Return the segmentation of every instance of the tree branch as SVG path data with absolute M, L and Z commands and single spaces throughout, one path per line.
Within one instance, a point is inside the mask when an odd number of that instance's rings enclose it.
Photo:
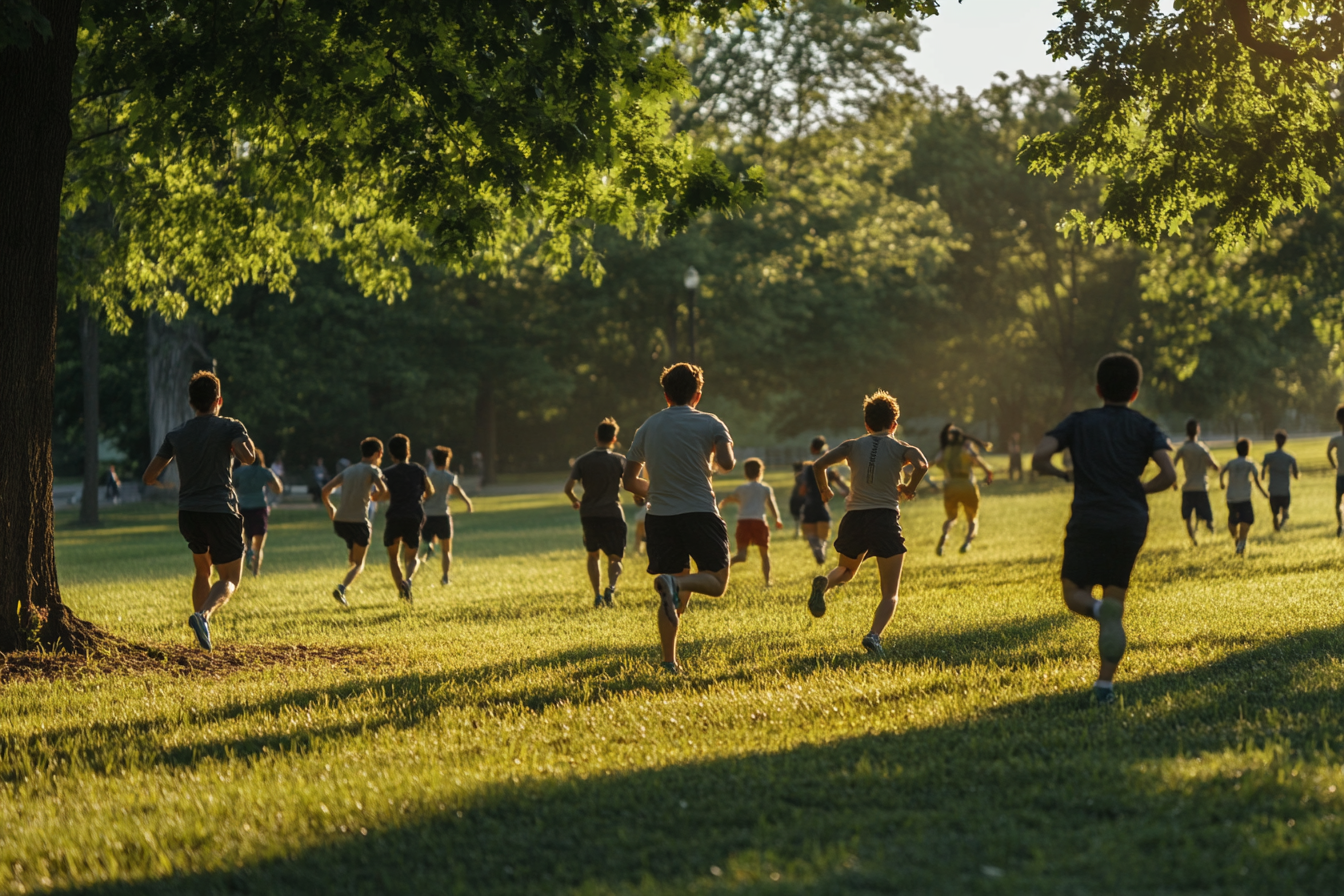
M 1238 41 L 1252 50 L 1288 63 L 1296 62 L 1300 54 L 1288 46 L 1274 42 L 1258 40 L 1252 33 L 1252 20 L 1247 0 L 1225 0 Z

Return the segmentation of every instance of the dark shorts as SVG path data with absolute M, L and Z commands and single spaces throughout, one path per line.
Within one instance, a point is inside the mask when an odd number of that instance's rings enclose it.
M 649 559 L 648 574 L 676 574 L 688 569 L 693 558 L 698 570 L 716 572 L 728 568 L 730 553 L 726 525 L 723 519 L 709 511 L 666 516 L 648 515 L 646 519 L 646 536 Z
M 431 515 L 425 517 L 420 533 L 423 538 L 428 541 L 436 537 L 443 541 L 451 541 L 454 533 L 452 515 Z
M 193 554 L 210 554 L 213 565 L 223 565 L 240 559 L 244 552 L 242 518 L 231 513 L 207 512 L 179 510 L 179 529 Z
M 796 518 L 800 516 L 806 501 L 806 496 L 795 494 L 791 496 L 789 504 L 789 511 L 791 516 Z
M 1227 504 L 1230 525 L 1239 524 L 1253 524 L 1255 521 L 1254 511 L 1252 501 L 1247 501 Z
M 247 508 L 241 510 L 245 537 L 249 540 L 257 536 L 267 535 L 270 510 L 269 506 L 259 508 Z
M 1281 510 L 1285 512 L 1288 510 L 1291 504 L 1291 495 L 1271 495 L 1269 499 L 1269 504 L 1272 514 L 1276 514 Z
M 823 522 L 830 522 L 832 518 L 828 505 L 821 503 L 813 503 L 809 502 L 804 504 L 802 515 L 802 522 L 806 524 L 813 524 Z
M 1128 588 L 1133 567 L 1146 537 L 1146 526 L 1141 529 L 1101 530 L 1076 530 L 1067 532 L 1064 544 L 1064 556 L 1061 575 L 1078 586 L 1089 590 L 1095 586 Z
M 836 552 L 849 558 L 860 559 L 866 557 L 887 558 L 907 552 L 899 521 L 899 512 L 894 509 L 867 509 L 847 512 L 841 519 L 834 545 Z
M 584 547 L 589 552 L 600 551 L 611 557 L 622 558 L 627 542 L 628 529 L 625 520 L 619 517 L 589 517 L 581 519 Z
M 1344 498 L 1344 477 L 1337 477 L 1335 487 L 1335 494 L 1336 506 L 1338 506 L 1341 498 Z
M 384 547 L 391 547 L 400 539 L 404 546 L 412 548 L 418 548 L 420 541 L 424 517 L 411 517 L 385 518 L 385 527 L 383 541 Z
M 334 521 L 334 529 L 337 535 L 345 540 L 348 549 L 352 549 L 356 545 L 368 547 L 371 540 L 371 525 L 367 521 L 361 522 L 354 522 Z
M 1193 512 L 1198 519 L 1209 523 L 1213 523 L 1213 515 L 1207 491 L 1182 491 L 1181 516 L 1182 520 L 1188 520 Z

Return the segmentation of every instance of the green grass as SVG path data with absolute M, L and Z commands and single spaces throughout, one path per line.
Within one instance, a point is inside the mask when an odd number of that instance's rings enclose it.
M 559 495 L 479 499 L 475 516 L 459 515 L 454 586 L 440 590 L 425 576 L 413 609 L 399 604 L 384 566 L 370 566 L 341 611 L 328 594 L 343 569 L 343 547 L 321 514 L 301 507 L 276 510 L 263 578 L 247 581 L 213 627 L 221 645 L 364 645 L 356 663 L 301 662 L 220 675 L 107 674 L 0 683 L 0 889 L 112 892 L 797 893 L 1337 893 L 1344 889 L 1344 680 L 1340 542 L 1333 537 L 1332 481 L 1316 462 L 1296 490 L 1293 523 L 1276 537 L 1264 515 L 1241 562 L 1225 534 L 1189 549 L 1171 492 L 1153 499 L 1153 525 L 1131 591 L 1122 707 L 1089 708 L 1096 626 L 1064 613 L 1056 580 L 1069 491 L 1056 482 L 986 488 L 982 537 L 971 555 L 933 556 L 942 504 L 922 497 L 903 511 L 911 552 L 885 661 L 868 660 L 857 647 L 875 604 L 875 571 L 866 569 L 817 622 L 803 608 L 814 563 L 788 531 L 775 542 L 776 587 L 764 589 L 756 563 L 738 567 L 724 599 L 696 599 L 683 624 L 683 679 L 658 674 L 653 593 L 634 560 L 614 612 L 591 610 L 575 515 Z M 78 530 L 72 512 L 59 515 L 58 552 L 64 595 L 77 612 L 128 638 L 188 646 L 188 559 L 170 509 L 135 505 L 106 510 L 104 529 Z M 1322 452 L 1312 444 L 1293 446 L 1305 461 Z

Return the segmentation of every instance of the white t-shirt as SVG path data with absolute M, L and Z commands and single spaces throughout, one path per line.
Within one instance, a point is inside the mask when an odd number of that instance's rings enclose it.
M 669 516 L 690 513 L 718 513 L 712 482 L 711 462 L 715 445 L 733 441 L 727 429 L 719 418 L 686 405 L 667 407 L 650 418 L 636 432 L 626 456 L 627 463 L 644 463 L 649 483 L 648 494 L 651 516 Z
M 768 503 L 774 496 L 772 487 L 759 481 L 750 481 L 736 488 L 734 494 L 739 502 L 738 520 L 756 520 L 765 521 Z
M 1187 440 L 1175 451 L 1175 459 L 1182 464 L 1185 475 L 1185 481 L 1181 491 L 1190 492 L 1208 492 L 1208 473 L 1211 468 L 1212 456 L 1207 446 L 1197 440 Z
M 1252 497 L 1252 487 L 1251 478 L 1256 472 L 1256 464 L 1247 458 L 1240 456 L 1228 462 L 1225 466 L 1228 478 L 1227 482 L 1226 499 L 1228 504 L 1240 503 L 1250 501 Z

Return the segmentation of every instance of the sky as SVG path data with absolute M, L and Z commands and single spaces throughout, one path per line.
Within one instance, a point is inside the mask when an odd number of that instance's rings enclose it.
M 1068 68 L 1068 63 L 1052 61 L 1043 42 L 1045 35 L 1058 21 L 1053 14 L 1059 0 L 946 0 L 942 0 L 939 15 L 926 21 L 929 30 L 920 36 L 921 52 L 910 57 L 908 64 L 932 83 L 949 92 L 961 86 L 974 95 L 989 86 L 996 72 L 1002 70 L 1011 76 L 1020 69 L 1031 75 L 1061 72 Z

